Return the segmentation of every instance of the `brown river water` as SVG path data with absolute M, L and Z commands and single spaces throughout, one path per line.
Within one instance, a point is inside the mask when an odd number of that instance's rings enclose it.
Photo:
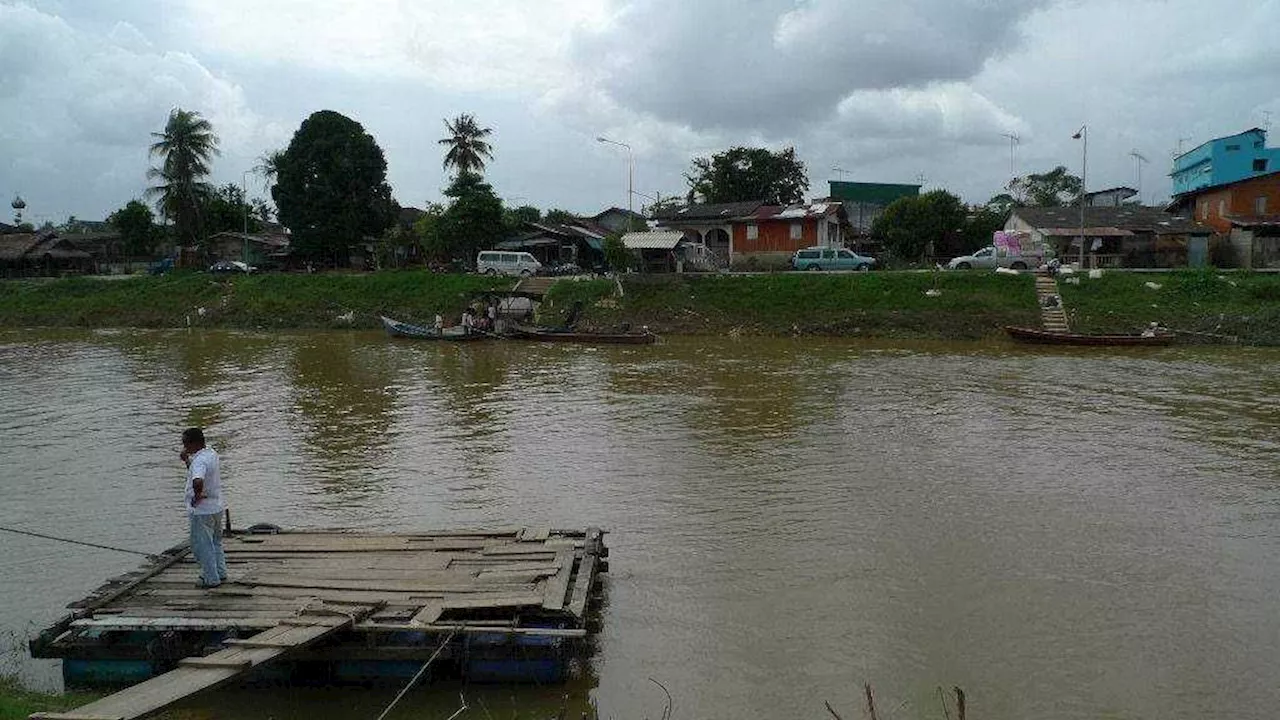
M 379 334 L 0 330 L 0 524 L 153 552 L 184 539 L 177 434 L 184 425 L 202 424 L 222 456 L 236 525 L 254 523 L 396 530 L 507 525 L 608 528 L 611 563 L 599 646 L 582 679 L 557 687 L 425 687 L 411 693 L 394 718 L 448 718 L 463 692 L 472 707 L 459 718 L 548 718 L 567 695 L 573 718 L 589 700 L 616 720 L 658 718 L 665 702 L 657 679 L 674 695 L 673 718 L 826 718 L 825 700 L 848 718 L 861 717 L 862 682 L 874 685 L 882 719 L 941 718 L 936 687 L 962 686 L 973 718 L 1274 718 L 1280 705 L 1280 351 L 1272 349 L 1036 350 L 1006 344 L 886 343 L 817 340 L 672 338 L 652 347 L 595 348 L 494 342 L 463 346 L 393 341 Z M 21 660 L 13 645 L 106 578 L 135 567 L 137 557 L 0 533 L 0 651 L 30 685 L 57 688 L 56 664 Z M 201 718 L 375 718 L 397 688 L 253 688 L 225 689 L 187 703 L 180 715 Z

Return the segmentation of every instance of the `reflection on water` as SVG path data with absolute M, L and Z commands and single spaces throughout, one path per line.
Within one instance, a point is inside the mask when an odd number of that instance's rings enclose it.
M 145 550 L 164 548 L 183 536 L 176 434 L 188 424 L 203 424 L 223 455 L 236 522 L 383 529 L 500 525 L 603 526 L 612 530 L 607 614 L 594 659 L 581 681 L 557 688 L 426 688 L 412 695 L 401 717 L 449 717 L 463 689 L 474 707 L 466 717 L 550 717 L 565 703 L 574 718 L 594 699 L 607 718 L 660 716 L 664 697 L 651 676 L 671 688 L 680 718 L 821 717 L 824 700 L 856 717 L 861 680 L 875 684 L 885 717 L 936 716 L 936 685 L 965 687 L 975 714 L 986 718 L 1211 716 L 1268 717 L 1280 696 L 1273 669 L 1280 661 L 1280 482 L 1280 353 L 1272 350 L 1034 351 L 1005 345 L 875 344 L 831 341 L 671 339 L 654 347 L 591 348 L 510 343 L 467 345 L 394 342 L 373 333 L 297 333 L 7 331 L 0 338 L 0 523 Z M 6 629 L 24 632 L 56 617 L 63 604 L 134 564 L 129 556 L 0 536 L 0 616 Z M 395 690 L 241 689 L 191 702 L 195 717 L 363 717 L 376 715 Z M 28 679 L 48 685 L 56 676 L 48 663 L 24 664 Z

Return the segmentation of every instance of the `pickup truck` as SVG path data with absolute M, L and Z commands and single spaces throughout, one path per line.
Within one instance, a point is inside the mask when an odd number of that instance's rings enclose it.
M 947 269 L 992 269 L 999 267 L 1021 270 L 1038 267 L 1046 262 L 1047 256 L 1044 248 L 1028 248 L 1019 253 L 1015 253 L 1006 248 L 997 248 L 993 246 L 987 246 L 971 254 L 954 258 L 948 262 Z

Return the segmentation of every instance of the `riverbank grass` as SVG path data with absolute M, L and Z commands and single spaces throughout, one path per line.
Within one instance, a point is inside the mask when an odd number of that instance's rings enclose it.
M 1085 333 L 1135 333 L 1154 321 L 1172 330 L 1188 333 L 1188 340 L 1210 339 L 1214 336 L 1234 336 L 1242 343 L 1256 345 L 1280 345 L 1280 274 L 1221 271 L 1209 269 L 1136 274 L 1119 272 L 1106 273 L 1100 278 L 1082 277 L 1079 284 L 1068 284 L 1060 277 L 1059 288 L 1074 331 Z
M 723 275 L 633 275 L 622 278 L 623 296 L 600 296 L 586 313 L 586 323 L 602 328 L 628 323 L 633 327 L 647 326 L 659 334 L 833 335 L 916 338 L 979 338 L 999 333 L 1003 325 L 1038 323 L 1033 280 L 1028 274 L 1015 276 L 981 273 L 874 272 L 870 273 Z M 589 296 L 590 287 L 580 291 Z
M 465 304 L 478 293 L 511 289 L 514 279 L 498 277 L 435 274 L 424 271 L 384 272 L 363 274 L 270 274 L 216 277 L 203 273 L 178 273 L 159 277 L 99 278 L 73 278 L 0 282 L 0 326 L 163 327 L 204 326 L 242 328 L 379 328 L 379 314 L 411 322 L 428 322 L 437 311 L 456 320 Z
M 69 693 L 58 695 L 44 693 L 30 690 L 21 685 L 15 678 L 0 676 L 0 720 L 25 720 L 33 713 L 63 711 L 91 702 L 101 697 L 101 694 L 85 693 Z

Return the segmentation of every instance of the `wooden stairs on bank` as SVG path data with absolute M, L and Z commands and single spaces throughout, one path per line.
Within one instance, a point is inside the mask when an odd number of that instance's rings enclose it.
M 1053 332 L 1066 333 L 1070 332 L 1068 320 L 1061 299 L 1056 278 L 1052 276 L 1038 274 L 1035 278 L 1035 283 L 1037 298 L 1037 303 L 1041 311 L 1041 322 L 1043 329 Z
M 512 290 L 514 292 L 540 297 L 545 296 L 549 289 L 561 278 L 553 277 L 525 277 L 520 280 Z

